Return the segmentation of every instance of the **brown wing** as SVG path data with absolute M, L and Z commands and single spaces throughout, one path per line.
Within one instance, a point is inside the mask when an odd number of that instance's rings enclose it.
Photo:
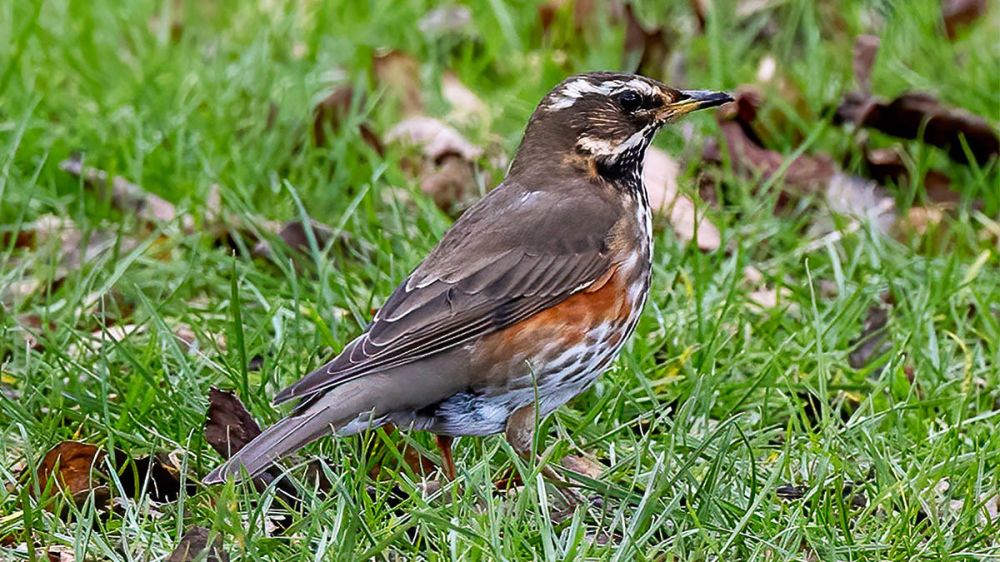
M 336 358 L 278 394 L 275 403 L 309 396 L 365 374 L 403 365 L 453 348 L 475 338 L 498 331 L 558 303 L 600 278 L 612 266 L 608 243 L 617 218 L 614 201 L 596 185 L 561 191 L 533 191 L 502 184 L 462 215 L 426 259 L 390 296 L 366 331 L 346 346 Z

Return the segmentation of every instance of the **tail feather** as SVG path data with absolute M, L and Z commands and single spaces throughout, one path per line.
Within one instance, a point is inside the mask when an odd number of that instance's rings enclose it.
M 267 428 L 258 436 L 238 451 L 223 464 L 212 471 L 202 481 L 207 485 L 220 483 L 231 477 L 241 480 L 246 476 L 253 477 L 258 475 L 279 459 L 330 432 L 331 423 L 328 417 L 323 415 L 328 408 L 316 408 L 284 419 Z

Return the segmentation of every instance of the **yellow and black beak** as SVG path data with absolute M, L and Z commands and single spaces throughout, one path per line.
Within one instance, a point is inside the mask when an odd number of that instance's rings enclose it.
M 660 111 L 658 117 L 663 120 L 672 120 L 694 111 L 722 105 L 735 100 L 729 93 L 704 90 L 675 90 L 669 100 Z

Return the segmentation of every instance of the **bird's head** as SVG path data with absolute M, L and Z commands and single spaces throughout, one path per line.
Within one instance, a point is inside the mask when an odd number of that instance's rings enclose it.
M 640 75 L 601 72 L 577 75 L 566 79 L 545 96 L 532 116 L 512 168 L 512 173 L 524 168 L 545 169 L 544 162 L 568 162 L 612 180 L 618 175 L 634 176 L 640 170 L 644 153 L 657 131 L 663 126 L 692 111 L 720 105 L 733 100 L 727 93 L 701 90 L 677 90 L 655 80 Z

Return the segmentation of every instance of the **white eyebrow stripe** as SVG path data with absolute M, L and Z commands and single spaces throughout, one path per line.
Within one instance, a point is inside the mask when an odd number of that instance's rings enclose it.
M 575 102 L 586 94 L 592 94 L 613 95 L 629 89 L 634 89 L 645 95 L 652 96 L 657 94 L 656 89 L 646 81 L 634 78 L 626 82 L 619 80 L 609 80 L 596 84 L 585 78 L 579 78 L 566 84 L 552 95 L 552 99 L 547 105 L 547 109 L 565 109 L 573 106 Z
M 597 94 L 608 95 L 624 84 L 620 81 L 616 80 L 603 82 L 599 84 L 595 84 L 586 78 L 580 78 L 569 82 L 552 95 L 552 100 L 548 105 L 548 109 L 564 109 L 573 106 L 576 101 L 588 93 Z

